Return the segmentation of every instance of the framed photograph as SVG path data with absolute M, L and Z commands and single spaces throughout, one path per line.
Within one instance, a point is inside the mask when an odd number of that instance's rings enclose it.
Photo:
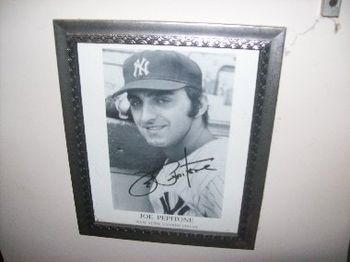
M 126 239 L 229 248 L 254 249 L 271 139 L 286 28 L 235 25 L 162 22 L 79 20 L 54 20 L 57 58 L 68 153 L 79 230 L 81 234 Z

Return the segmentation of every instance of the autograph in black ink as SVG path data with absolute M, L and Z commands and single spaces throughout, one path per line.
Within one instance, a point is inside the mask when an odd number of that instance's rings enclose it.
M 157 181 L 156 177 L 159 170 L 155 170 L 154 172 L 148 172 L 146 173 L 142 171 L 137 172 L 132 175 L 145 174 L 140 177 L 130 186 L 129 191 L 129 195 L 136 197 L 140 197 L 148 195 L 152 193 L 156 190 L 159 185 L 166 186 L 171 186 L 175 185 L 180 178 L 185 177 L 187 181 L 188 186 L 191 187 L 190 179 L 190 175 L 197 173 L 203 170 L 211 171 L 215 171 L 217 169 L 211 168 L 211 163 L 214 159 L 214 157 L 197 160 L 192 162 L 188 162 L 187 158 L 186 147 L 184 153 L 185 164 L 181 164 L 178 162 L 174 162 L 168 163 L 163 166 L 166 166 L 171 164 L 175 164 L 174 169 L 169 173 L 170 177 L 167 179 L 166 183 L 162 183 Z M 145 193 L 140 193 L 134 192 L 136 186 L 143 186 L 147 189 L 151 188 L 153 184 L 153 188 L 149 192 Z M 203 163 L 203 166 L 195 168 L 191 167 L 192 164 Z M 186 168 L 186 172 L 179 172 L 178 169 L 182 167 Z

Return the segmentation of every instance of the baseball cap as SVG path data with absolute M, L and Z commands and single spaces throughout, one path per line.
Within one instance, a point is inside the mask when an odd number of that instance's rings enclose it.
M 175 51 L 155 50 L 156 51 L 147 50 L 145 51 L 139 52 L 126 59 L 123 65 L 124 86 L 114 94 L 118 95 L 126 91 L 134 89 L 170 90 L 174 90 L 182 88 L 186 86 L 191 86 L 194 88 L 201 88 L 202 84 L 202 72 L 198 65 L 188 57 Z

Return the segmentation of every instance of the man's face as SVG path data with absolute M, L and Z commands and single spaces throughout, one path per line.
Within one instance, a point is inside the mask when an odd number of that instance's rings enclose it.
M 188 116 L 191 106 L 191 102 L 187 95 L 185 90 L 182 88 L 180 89 L 171 91 L 149 90 L 133 90 L 128 92 L 128 97 L 131 107 L 131 112 L 136 125 L 141 134 L 151 146 L 163 148 L 168 148 L 181 142 L 185 138 L 189 131 L 194 119 Z

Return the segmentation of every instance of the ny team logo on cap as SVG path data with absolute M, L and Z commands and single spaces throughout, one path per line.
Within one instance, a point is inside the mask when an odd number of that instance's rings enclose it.
M 136 79 L 137 78 L 144 76 L 147 76 L 149 73 L 148 69 L 149 61 L 143 57 L 141 61 L 139 60 L 141 59 L 137 59 L 134 64 L 134 70 L 133 75 Z
M 115 95 L 123 94 L 121 93 L 134 89 L 168 90 L 174 90 L 186 87 L 187 86 L 200 89 L 202 88 L 202 73 L 200 68 L 197 63 L 196 63 L 186 55 L 174 51 L 158 50 L 145 50 L 140 52 L 136 52 L 124 61 L 123 68 L 124 86 L 118 90 Z

